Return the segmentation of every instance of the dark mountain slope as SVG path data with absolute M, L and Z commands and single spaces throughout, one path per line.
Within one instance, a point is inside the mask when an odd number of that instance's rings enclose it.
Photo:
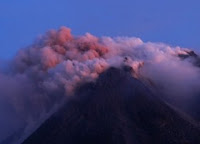
M 74 97 L 70 100 L 56 113 L 52 116 L 37 130 L 22 143 L 24 144 L 196 144 L 200 143 L 200 130 L 184 119 L 172 109 L 159 99 L 143 84 L 138 80 L 131 76 L 129 69 L 123 69 L 109 68 L 106 72 L 102 73 L 95 83 L 88 83 L 78 87 Z

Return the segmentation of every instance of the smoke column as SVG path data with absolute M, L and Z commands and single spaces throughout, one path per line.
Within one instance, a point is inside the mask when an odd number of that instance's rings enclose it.
M 133 37 L 103 37 L 99 38 L 87 33 L 83 36 L 72 36 L 70 28 L 62 27 L 58 30 L 51 30 L 41 37 L 36 40 L 35 43 L 26 48 L 20 50 L 10 62 L 0 62 L 0 142 L 9 136 L 20 131 L 23 133 L 28 133 L 40 124 L 42 120 L 46 119 L 52 111 L 53 111 L 69 98 L 72 97 L 76 86 L 89 81 L 94 81 L 100 74 L 110 67 L 130 66 L 133 70 L 133 77 L 140 79 L 144 83 L 159 91 L 162 97 L 178 103 L 186 105 L 186 101 L 191 99 L 200 94 L 200 69 L 195 63 L 198 56 L 194 57 L 189 57 L 191 50 L 184 48 L 176 47 L 172 47 L 166 44 L 161 43 L 143 42 L 141 39 Z

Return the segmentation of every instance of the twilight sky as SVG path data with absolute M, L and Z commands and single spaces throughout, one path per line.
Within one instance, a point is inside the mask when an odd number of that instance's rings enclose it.
M 17 50 L 30 44 L 34 41 L 34 39 L 48 30 L 58 28 L 61 26 L 66 26 L 71 28 L 74 35 L 81 35 L 88 32 L 98 36 L 130 36 L 139 37 L 144 41 L 163 42 L 172 45 L 197 49 L 200 50 L 200 0 L 122 0 L 0 0 L 0 40 L 1 44 L 0 49 L 0 59 L 5 59 L 9 58 L 15 54 Z

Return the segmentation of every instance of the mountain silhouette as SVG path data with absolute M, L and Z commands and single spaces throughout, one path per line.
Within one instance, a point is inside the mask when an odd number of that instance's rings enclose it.
M 74 96 L 67 101 L 66 104 L 55 113 L 47 120 L 31 135 L 21 144 L 196 144 L 200 143 L 200 128 L 188 120 L 180 113 L 175 110 L 167 104 L 155 93 L 147 86 L 137 79 L 132 76 L 131 73 L 132 69 L 128 67 L 124 67 L 120 69 L 114 68 L 112 67 L 102 73 L 96 81 L 80 85 L 76 90 Z

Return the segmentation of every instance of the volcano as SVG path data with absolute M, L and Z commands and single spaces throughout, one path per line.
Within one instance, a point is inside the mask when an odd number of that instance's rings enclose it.
M 196 144 L 200 143 L 200 131 L 198 126 L 184 116 L 184 115 L 173 108 L 160 98 L 159 94 L 154 91 L 146 84 L 139 79 L 132 77 L 133 70 L 129 67 L 117 68 L 112 67 L 100 74 L 99 78 L 94 82 L 90 82 L 82 84 L 77 87 L 73 97 L 72 97 L 56 112 L 48 119 L 32 134 L 21 144 Z
M 146 42 L 136 37 L 97 37 L 89 33 L 81 36 L 72 35 L 71 29 L 62 26 L 60 29 L 49 31 L 24 49 L 20 49 L 16 55 L 10 62 L 6 62 L 0 65 L 0 128 L 0 144 L 7 144 L 97 144 L 196 144 L 200 143 L 200 132 L 199 128 L 200 116 L 200 57 L 198 52 L 187 48 L 182 48 L 178 46 L 172 46 L 164 43 Z

